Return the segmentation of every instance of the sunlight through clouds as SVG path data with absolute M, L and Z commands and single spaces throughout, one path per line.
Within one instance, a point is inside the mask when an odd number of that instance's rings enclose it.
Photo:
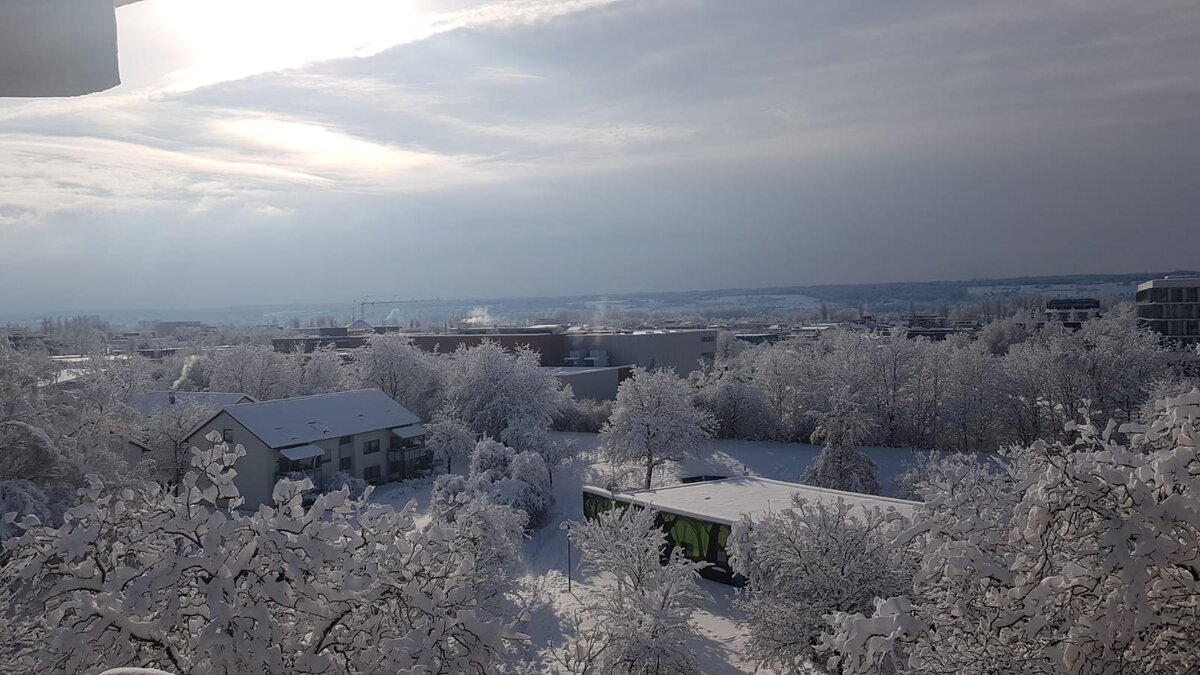
M 176 48 L 186 53 L 189 65 L 167 76 L 167 89 L 180 91 L 336 58 L 369 56 L 395 45 L 425 38 L 435 33 L 437 14 L 419 9 L 418 4 L 400 0 L 232 0 L 157 0 L 152 3 L 155 20 L 161 30 L 175 36 Z

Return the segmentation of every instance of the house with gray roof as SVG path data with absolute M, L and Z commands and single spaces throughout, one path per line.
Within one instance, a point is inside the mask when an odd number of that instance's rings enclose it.
M 285 477 L 309 476 L 318 487 L 334 473 L 340 471 L 375 484 L 418 476 L 431 458 L 425 444 L 425 430 L 417 416 L 376 388 L 225 406 L 189 436 L 188 444 L 201 448 L 209 446 L 206 436 L 215 430 L 229 446 L 242 445 L 247 452 L 236 464 L 236 483 L 248 509 L 270 503 L 275 483 Z
M 227 406 L 253 402 L 255 399 L 243 393 L 225 392 L 205 392 L 165 390 L 161 391 L 148 391 L 138 394 L 131 400 L 131 407 L 144 417 L 148 418 L 160 411 L 175 405 L 191 405 L 210 409 L 215 412 Z

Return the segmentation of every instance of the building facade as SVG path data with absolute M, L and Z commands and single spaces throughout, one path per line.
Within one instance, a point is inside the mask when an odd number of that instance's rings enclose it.
M 1175 345 L 1184 347 L 1200 343 L 1200 277 L 1169 277 L 1147 281 L 1138 285 L 1136 299 L 1138 320 L 1143 325 L 1153 330 Z
M 467 332 L 437 334 L 405 333 L 418 348 L 443 354 L 454 352 L 457 348 L 475 346 L 487 339 L 509 350 L 524 346 L 540 354 L 540 365 L 551 367 L 599 367 L 634 366 L 649 369 L 672 368 L 683 377 L 698 369 L 701 363 L 710 363 L 715 358 L 717 330 L 708 329 L 680 329 L 613 331 L 561 331 L 556 327 L 533 327 L 511 329 L 503 327 L 473 329 Z M 287 353 L 297 351 L 310 352 L 318 348 L 351 350 L 367 345 L 369 334 L 343 334 L 343 329 L 333 329 L 327 334 L 280 338 L 273 339 L 274 350 Z M 374 327 L 374 332 L 392 332 L 389 327 Z
M 227 406 L 194 431 L 188 438 L 189 446 L 206 447 L 208 434 L 215 432 L 231 447 L 241 445 L 247 453 L 237 461 L 235 483 L 245 501 L 243 509 L 271 503 L 275 484 L 279 479 L 308 477 L 319 487 L 337 471 L 377 484 L 421 475 L 431 458 L 425 444 L 425 431 L 416 416 L 379 390 L 371 389 Z

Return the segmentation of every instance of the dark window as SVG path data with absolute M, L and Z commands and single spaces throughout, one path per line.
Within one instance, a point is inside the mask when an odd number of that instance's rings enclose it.
M 715 336 L 702 336 L 701 338 L 701 342 L 715 342 Z
M 380 445 L 380 441 L 376 439 L 364 442 L 363 449 L 363 454 L 370 454 L 379 452 L 381 448 Z
M 351 457 L 341 457 L 339 463 L 339 470 L 344 471 L 350 471 L 352 467 L 351 465 L 352 459 Z
M 222 429 L 222 438 L 223 442 L 233 442 L 233 429 Z
M 375 466 L 366 467 L 364 470 L 364 479 L 369 481 L 374 480 L 378 480 L 381 474 L 379 465 L 373 465 Z
M 353 439 L 353 435 L 347 435 L 339 438 L 339 445 L 348 445 L 352 444 Z

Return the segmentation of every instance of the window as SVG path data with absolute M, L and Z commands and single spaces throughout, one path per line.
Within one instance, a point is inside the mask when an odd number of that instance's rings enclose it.
M 353 435 L 347 435 L 339 438 L 339 445 L 342 446 L 347 445 L 351 445 L 353 441 Z
M 370 481 L 379 479 L 381 474 L 380 467 L 377 465 L 364 468 L 364 479 Z
M 377 439 L 364 442 L 363 449 L 363 454 L 371 454 L 379 452 L 381 448 L 380 445 L 380 441 Z
M 341 457 L 339 461 L 339 470 L 342 471 L 349 472 L 352 468 L 352 458 L 348 456 L 346 457 Z
M 222 430 L 222 441 L 228 443 L 233 441 L 233 430 L 228 428 Z
M 701 338 L 701 342 L 715 342 L 715 336 L 702 336 Z

